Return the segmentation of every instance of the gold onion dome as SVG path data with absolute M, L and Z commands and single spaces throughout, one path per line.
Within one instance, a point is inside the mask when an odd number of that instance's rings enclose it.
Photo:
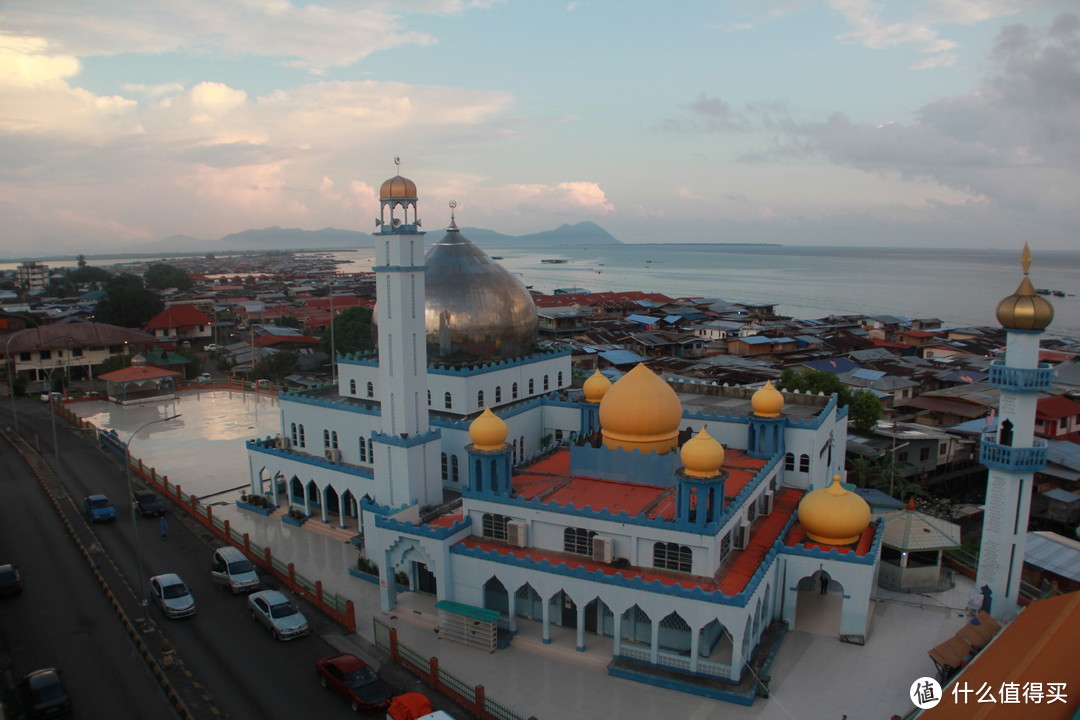
M 583 384 L 583 389 L 586 400 L 591 403 L 599 403 L 612 386 L 612 382 L 597 369 Z
M 639 364 L 615 383 L 601 401 L 599 413 L 604 443 L 609 449 L 639 450 L 643 452 L 655 451 L 662 454 L 673 450 L 677 447 L 679 426 L 682 418 L 682 406 L 674 390 L 643 364 Z
M 1035 290 L 1028 276 L 1032 256 L 1026 242 L 1022 255 L 1022 265 L 1024 276 L 1017 290 L 1011 295 L 1000 301 L 997 307 L 996 315 L 999 322 L 1005 329 L 1039 331 L 1047 328 L 1054 316 L 1053 306 Z
M 414 182 L 399 175 L 383 182 L 380 191 L 380 199 L 417 199 L 417 189 Z
M 765 385 L 753 394 L 751 400 L 752 407 L 756 416 L 773 418 L 779 417 L 784 404 L 784 398 L 781 392 L 772 385 L 771 381 L 767 381 Z
M 506 423 L 492 412 L 490 408 L 486 408 L 483 413 L 471 422 L 469 428 L 469 434 L 475 450 L 486 451 L 497 451 L 503 449 L 508 432 L 508 427 Z
M 834 475 L 832 485 L 812 491 L 803 498 L 798 507 L 798 520 L 806 529 L 807 537 L 814 541 L 831 545 L 846 545 L 856 542 L 863 531 L 869 525 L 871 518 L 870 507 L 864 499 L 841 486 L 840 475 Z
M 723 446 L 708 433 L 707 429 L 703 427 L 700 432 L 685 443 L 681 448 L 680 457 L 685 474 L 694 477 L 715 477 L 722 467 L 725 455 Z

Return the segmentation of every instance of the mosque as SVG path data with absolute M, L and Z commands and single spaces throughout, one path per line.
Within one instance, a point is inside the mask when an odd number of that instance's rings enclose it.
M 319 521 L 361 529 L 367 558 L 381 569 L 380 608 L 389 613 L 398 603 L 393 576 L 404 572 L 411 590 L 435 594 L 439 602 L 489 615 L 505 635 L 534 632 L 543 643 L 611 643 L 614 665 L 643 668 L 627 676 L 650 681 L 649 670 L 664 668 L 666 686 L 710 694 L 675 677 L 740 682 L 753 652 L 775 620 L 795 628 L 800 603 L 833 602 L 839 639 L 861 645 L 866 640 L 883 530 L 865 502 L 841 482 L 848 419 L 833 397 L 781 393 L 769 384 L 755 389 L 661 378 L 641 364 L 612 383 L 598 372 L 574 389 L 569 354 L 537 345 L 537 310 L 525 286 L 461 234 L 454 221 L 425 254 L 414 182 L 397 175 L 381 185 L 376 254 L 378 350 L 376 354 L 338 357 L 338 385 L 280 395 L 281 435 L 248 444 L 252 491 Z

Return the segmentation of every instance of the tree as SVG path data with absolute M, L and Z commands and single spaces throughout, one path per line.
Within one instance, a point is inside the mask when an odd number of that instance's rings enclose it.
M 882 404 L 879 398 L 872 392 L 868 390 L 858 390 L 850 393 L 850 402 L 848 406 L 849 420 L 854 429 L 863 433 L 869 433 L 873 431 L 883 414 Z
M 144 278 L 148 286 L 154 289 L 162 290 L 172 288 L 183 290 L 191 288 L 194 282 L 186 270 L 164 263 L 155 263 L 149 267 L 144 274 Z
M 285 377 L 295 372 L 298 364 L 299 355 L 295 352 L 289 351 L 278 351 L 257 362 L 252 370 L 255 378 L 268 378 L 279 384 L 283 383 Z
M 101 299 L 95 309 L 94 317 L 97 321 L 126 327 L 141 328 L 153 317 L 164 309 L 164 303 L 156 294 L 145 288 L 141 277 L 124 273 L 112 278 L 104 287 L 105 297 Z
M 344 354 L 371 350 L 374 346 L 372 317 L 374 313 L 370 309 L 354 306 L 345 310 L 333 318 L 333 335 L 329 332 L 323 335 L 321 349 L 328 355 L 332 354 L 332 350 L 339 354 Z M 331 348 L 331 337 L 333 337 L 335 347 Z
M 77 269 L 69 273 L 70 281 L 76 284 L 103 283 L 107 283 L 112 277 L 109 271 L 103 268 L 88 265 L 83 260 Z
M 297 318 L 290 315 L 283 315 L 276 319 L 276 325 L 280 327 L 286 327 L 298 329 L 302 327 L 301 321 Z
M 77 267 L 81 269 L 87 266 L 87 262 L 84 254 L 79 254 L 77 257 Z

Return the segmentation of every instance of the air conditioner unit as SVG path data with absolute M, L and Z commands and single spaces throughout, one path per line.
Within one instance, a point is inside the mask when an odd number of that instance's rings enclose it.
M 609 537 L 592 537 L 592 547 L 593 551 L 592 556 L 594 561 L 604 563 L 609 563 L 613 561 L 614 555 L 613 539 Z
M 527 547 L 527 524 L 522 521 L 509 521 L 507 524 L 508 542 L 511 546 L 522 548 Z
M 277 435 L 275 438 L 275 447 L 279 449 L 286 450 L 291 449 L 291 441 L 288 437 L 281 435 Z
M 773 508 L 774 498 L 774 493 L 768 492 L 762 495 L 762 509 L 761 514 L 766 515 L 771 514 Z
M 341 462 L 341 453 L 340 449 L 334 448 L 324 448 L 324 458 L 332 462 L 337 463 Z
M 732 539 L 732 547 L 735 549 L 745 549 L 747 545 L 749 533 L 749 525 L 745 523 L 740 523 L 733 532 Z

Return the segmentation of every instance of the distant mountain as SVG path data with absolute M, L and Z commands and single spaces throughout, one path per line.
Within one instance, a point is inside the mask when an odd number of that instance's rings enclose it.
M 462 228 L 462 233 L 472 241 L 483 246 L 510 247 L 514 246 L 591 245 L 623 244 L 596 223 L 585 221 L 573 225 L 565 224 L 556 229 L 518 236 L 512 236 L 481 228 Z
M 273 226 L 268 228 L 248 230 L 227 235 L 213 243 L 223 250 L 302 249 L 352 247 L 372 247 L 372 239 L 370 235 L 354 231 L 330 228 L 313 231 Z

